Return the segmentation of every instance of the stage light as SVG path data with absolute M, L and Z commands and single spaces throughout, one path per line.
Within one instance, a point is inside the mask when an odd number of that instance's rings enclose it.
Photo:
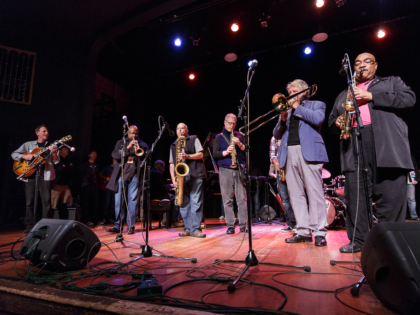
M 227 54 L 226 54 L 224 58 L 226 60 L 224 61 L 231 62 L 235 62 L 233 61 L 237 60 L 237 55 L 234 53 L 229 53 Z
M 239 29 L 239 25 L 237 23 L 233 23 L 231 26 L 231 30 L 234 32 L 237 32 Z
M 307 55 L 309 55 L 312 51 L 313 50 L 309 47 L 307 47 L 304 49 L 304 53 Z
M 324 1 L 322 0 L 316 0 L 316 5 L 319 9 L 320 8 L 324 6 Z
M 190 80 L 194 80 L 195 79 L 195 75 L 194 74 L 190 74 L 189 77 Z
M 180 47 L 182 43 L 182 42 L 180 38 L 176 38 L 174 42 L 174 45 L 178 47 Z
M 377 34 L 377 37 L 380 38 L 384 38 L 386 36 L 386 32 L 384 30 L 380 29 Z
M 252 63 L 252 60 L 248 62 L 248 67 L 251 67 Z

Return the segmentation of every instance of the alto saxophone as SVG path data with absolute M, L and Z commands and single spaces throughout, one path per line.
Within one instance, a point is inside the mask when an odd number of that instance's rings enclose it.
M 177 186 L 175 189 L 175 205 L 180 206 L 182 206 L 183 202 L 184 179 L 184 178 L 189 172 L 189 166 L 181 160 L 178 156 L 181 152 L 182 154 L 182 149 L 186 147 L 186 138 L 185 136 L 181 136 L 177 139 L 176 144 L 176 158 L 175 171 L 176 175 L 175 180 L 177 182 Z
M 345 113 L 341 116 L 343 116 L 340 125 L 341 132 L 340 139 L 348 140 L 351 136 L 352 128 L 352 115 L 354 112 L 354 105 L 350 87 L 348 89 L 346 100 L 342 105 L 345 109 Z M 356 71 L 355 71 L 353 76 L 352 77 L 352 83 L 353 91 L 356 85 L 356 80 L 355 80 L 357 73 L 362 71 L 361 69 Z
M 231 153 L 231 163 L 230 167 L 232 168 L 236 168 L 237 167 L 236 154 L 235 143 L 233 141 L 234 135 L 234 131 L 232 127 L 232 130 L 230 138 L 230 146 L 233 145 L 233 151 Z

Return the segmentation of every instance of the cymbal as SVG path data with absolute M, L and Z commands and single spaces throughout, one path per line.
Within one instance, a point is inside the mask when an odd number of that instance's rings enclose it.
M 324 168 L 322 168 L 322 179 L 326 179 L 331 177 L 331 173 L 329 171 Z

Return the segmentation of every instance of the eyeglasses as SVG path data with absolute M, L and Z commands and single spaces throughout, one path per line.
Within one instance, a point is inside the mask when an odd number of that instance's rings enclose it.
M 362 61 L 360 60 L 355 61 L 354 66 L 359 66 L 363 63 L 368 64 L 375 64 L 376 62 L 376 61 L 369 58 L 366 59 Z
M 225 120 L 225 121 L 228 125 L 232 126 L 236 125 L 236 122 L 229 122 Z

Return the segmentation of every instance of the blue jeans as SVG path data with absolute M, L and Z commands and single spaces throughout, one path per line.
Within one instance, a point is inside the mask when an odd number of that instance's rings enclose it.
M 416 210 L 415 190 L 415 185 L 411 184 L 408 184 L 407 187 L 407 198 L 408 198 L 407 202 L 411 218 L 418 217 Z
M 197 231 L 201 231 L 201 228 L 200 228 L 203 210 L 203 201 L 204 197 L 203 188 L 203 178 L 193 178 L 188 174 L 184 179 L 184 198 L 182 206 L 180 208 L 180 212 L 184 221 L 185 226 L 184 230 L 190 232 L 191 234 Z
M 114 224 L 114 227 L 119 230 L 120 228 L 120 224 L 124 225 L 125 221 L 127 224 L 127 230 L 134 227 L 136 220 L 136 208 L 138 196 L 138 178 L 135 176 L 130 182 L 124 181 L 124 187 L 127 198 L 128 210 L 128 219 L 127 217 L 127 213 L 125 205 L 125 200 L 123 197 L 123 205 L 121 216 L 121 223 L 119 215 L 120 211 L 121 193 L 122 188 L 121 181 L 121 177 L 118 182 L 119 186 L 118 191 L 115 197 L 115 214 L 116 220 Z
M 286 213 L 286 223 L 287 223 L 289 227 L 294 228 L 296 225 L 296 221 L 295 217 L 290 201 L 287 185 L 285 181 L 282 181 L 277 178 L 277 181 L 278 189 L 283 205 L 283 207 Z

